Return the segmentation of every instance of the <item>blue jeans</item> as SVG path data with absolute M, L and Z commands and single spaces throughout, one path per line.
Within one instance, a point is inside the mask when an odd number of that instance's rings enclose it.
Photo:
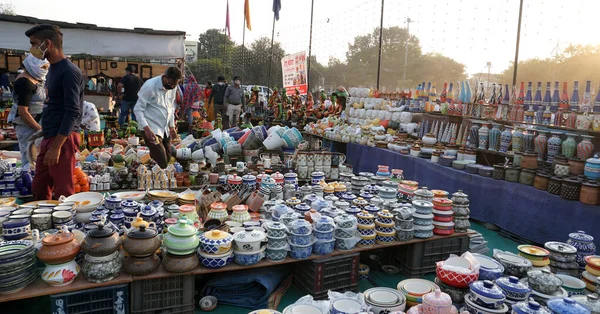
M 137 120 L 133 111 L 133 108 L 136 103 L 135 101 L 127 101 L 121 100 L 120 104 L 121 104 L 120 112 L 118 120 L 118 125 L 122 125 L 126 122 L 125 121 L 129 115 L 130 111 L 131 111 L 132 120 L 135 121 Z
M 191 130 L 193 127 L 193 115 L 192 117 L 193 112 L 198 111 L 198 109 L 188 108 L 185 113 L 185 117 L 187 122 L 189 126 L 189 130 Z
M 15 127 L 15 129 L 19 145 L 19 149 L 21 154 L 21 161 L 23 169 L 29 169 L 30 162 L 28 159 L 28 150 L 29 138 L 37 131 L 26 125 L 18 124 Z

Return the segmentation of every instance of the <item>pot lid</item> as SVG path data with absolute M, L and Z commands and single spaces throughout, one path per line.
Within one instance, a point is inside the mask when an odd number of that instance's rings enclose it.
M 296 204 L 294 208 L 299 211 L 306 211 L 310 210 L 310 206 L 304 203 Z
M 478 294 L 488 298 L 497 299 L 504 299 L 505 297 L 501 289 L 493 282 L 489 280 L 482 281 L 476 281 L 470 284 L 470 289 Z
M 127 200 L 121 202 L 121 205 L 125 207 L 137 207 L 139 206 L 138 202 L 135 201 L 131 199 L 127 199 Z
M 286 228 L 282 223 L 278 222 L 271 222 L 271 223 L 267 225 L 267 229 L 270 230 L 285 230 Z
M 431 225 L 424 226 L 420 225 L 414 225 L 413 228 L 416 232 L 416 230 L 426 231 L 430 231 L 434 229 L 435 228 L 433 224 Z
M 529 284 L 551 285 L 556 287 L 560 287 L 563 283 L 561 279 L 546 269 L 542 269 L 540 270 L 532 270 L 527 272 L 528 280 Z
M 235 212 L 247 212 L 248 210 L 248 206 L 243 204 L 233 205 L 232 210 Z
M 393 216 L 388 210 L 384 210 L 379 212 L 376 214 L 380 217 L 385 218 L 393 218 Z
M 418 200 L 414 200 L 413 202 L 412 200 L 412 205 L 416 206 L 417 207 L 421 207 L 432 208 L 433 206 L 433 204 L 432 203 L 428 201 Z
M 74 234 L 69 232 L 61 232 L 56 234 L 44 237 L 42 240 L 42 244 L 45 245 L 51 246 L 58 245 L 70 242 L 74 239 Z
M 152 228 L 147 228 L 146 226 L 142 225 L 139 229 L 135 229 L 127 233 L 127 237 L 137 239 L 148 239 L 156 237 L 158 235 L 158 231 L 156 229 Z
M 503 272 L 504 272 L 504 267 L 499 262 L 492 258 L 478 253 L 472 253 L 473 257 L 480 263 L 480 268 L 491 270 L 499 270 Z
M 575 254 L 577 253 L 577 249 L 573 246 L 570 245 L 566 243 L 558 242 L 546 242 L 544 245 L 545 248 L 551 251 L 566 254 Z
M 334 189 L 337 192 L 342 192 L 347 190 L 346 185 L 342 184 L 339 184 L 335 186 Z
M 228 180 L 229 183 L 238 184 L 240 184 L 242 182 L 242 178 L 240 177 L 235 174 L 231 175 L 229 175 L 227 180 Z
M 579 232 L 569 234 L 569 238 L 574 240 L 576 241 L 587 242 L 591 242 L 594 240 L 593 236 L 586 234 L 585 231 L 577 231 Z
M 427 220 L 428 219 L 433 219 L 434 217 L 434 215 L 432 213 L 428 214 L 420 214 L 415 212 L 414 214 L 413 212 L 413 217 L 419 219 Z
M 213 243 L 210 241 L 215 241 L 215 245 L 217 241 L 227 240 L 231 240 L 232 236 L 228 233 L 220 230 L 214 229 L 203 233 L 202 236 L 206 241 L 207 239 L 209 243 Z
M 284 175 L 278 172 L 277 172 L 271 176 L 273 177 L 273 178 L 277 180 L 280 180 L 284 178 Z
M 554 298 L 556 299 L 551 299 L 547 301 L 547 307 L 554 313 L 559 313 L 580 314 L 589 314 L 590 310 L 580 304 L 576 302 L 571 298 Z
M 596 164 L 600 165 L 600 157 L 599 159 L 598 155 L 594 155 L 594 157 L 593 158 L 589 158 L 585 161 L 592 164 Z
M 361 212 L 357 214 L 358 219 L 359 218 L 366 219 L 374 219 L 374 215 L 366 211 L 361 211 Z
M 511 277 L 503 277 L 499 278 L 494 282 L 501 288 L 512 292 L 521 293 L 527 293 L 531 292 L 531 289 L 525 284 L 519 281 L 519 278 L 518 278 L 514 276 L 509 276 Z
M 352 214 L 357 214 L 361 212 L 361 209 L 359 207 L 352 205 L 354 206 L 350 206 L 345 209 L 346 212 Z M 337 202 L 336 205 L 338 205 Z
M 286 178 L 297 178 L 297 174 L 293 172 L 287 172 L 289 173 L 285 173 L 284 176 Z
M 463 190 L 459 190 L 451 195 L 454 197 L 465 198 L 469 196 L 462 191 Z
M 266 239 L 266 233 L 262 231 L 254 229 L 248 228 L 244 229 L 246 230 L 236 232 L 233 236 L 233 238 L 236 242 L 241 243 L 249 243 L 253 242 L 262 241 Z
M 425 303 L 436 306 L 448 306 L 452 305 L 452 301 L 451 297 L 447 294 L 442 292 L 438 289 L 435 289 L 435 291 L 429 293 L 423 296 L 423 303 Z
M 110 236 L 115 232 L 113 229 L 109 227 L 105 227 L 104 224 L 98 224 L 97 226 L 98 227 L 88 231 L 87 236 L 88 236 L 92 238 L 102 238 Z
M 254 181 L 258 178 L 256 176 L 249 174 L 245 175 L 242 178 L 243 181 Z
M 111 196 L 105 199 L 107 201 L 116 203 L 118 202 L 119 204 L 122 200 L 115 195 L 111 195 Z
M 301 200 L 295 197 L 293 197 L 288 199 L 287 198 L 286 203 L 293 204 L 300 204 L 301 202 Z
M 215 202 L 210 205 L 212 211 L 213 210 L 226 210 L 228 205 L 222 202 Z
M 176 236 L 184 237 L 191 236 L 196 234 L 196 230 L 192 225 L 188 224 L 188 220 L 186 219 L 182 219 L 178 220 L 177 224 L 173 225 L 168 228 L 168 232 L 173 235 Z
M 355 204 L 362 205 L 367 205 L 368 203 L 368 201 L 361 197 L 359 197 L 353 200 L 354 205 Z
M 366 192 L 362 192 L 358 195 L 360 195 L 360 198 L 365 199 L 370 199 L 374 197 L 375 196 L 370 193 L 365 191 Z
M 515 254 L 498 250 L 494 252 L 494 258 L 499 261 L 506 264 L 515 265 L 521 267 L 531 267 L 532 265 L 531 261 L 525 258 Z
M 334 218 L 334 221 L 337 223 L 335 224 L 340 224 L 346 222 L 356 222 L 356 217 L 353 216 L 345 213 L 343 214 L 338 216 Z
M 307 228 L 310 230 L 312 230 L 312 225 L 306 220 L 302 219 L 298 219 L 293 221 L 288 225 L 290 229 L 294 232 L 295 232 L 301 228 Z M 294 214 L 296 214 L 299 218 L 299 214 L 294 212 Z

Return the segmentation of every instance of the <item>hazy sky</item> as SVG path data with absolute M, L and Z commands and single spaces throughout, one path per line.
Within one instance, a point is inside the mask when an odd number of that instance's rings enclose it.
M 487 72 L 486 62 L 492 62 L 492 73 L 504 70 L 514 58 L 519 4 L 519 0 L 385 0 L 384 27 L 395 26 L 405 26 L 405 17 L 410 16 L 414 21 L 410 26 L 410 32 L 419 37 L 424 52 L 439 52 L 466 65 L 468 73 Z M 51 1 L 43 0 L 0 0 L 14 5 L 17 14 L 62 21 L 90 23 L 101 26 L 127 28 L 141 27 L 165 30 L 177 30 L 186 31 L 192 40 L 209 28 L 225 28 L 226 0 L 141 1 L 105 0 L 100 1 L 70 0 Z M 536 57 L 546 58 L 554 54 L 556 45 L 563 50 L 569 43 L 600 44 L 595 25 L 600 11 L 600 0 L 524 0 L 520 60 Z M 313 53 L 321 62 L 326 63 L 331 55 L 344 60 L 348 43 L 357 35 L 370 32 L 380 23 L 381 0 L 314 0 Z M 311 0 L 282 0 L 282 9 L 275 30 L 276 38 L 289 53 L 308 50 Z M 273 0 L 250 0 L 253 31 L 246 31 L 246 43 L 262 36 L 271 37 L 273 15 L 271 9 Z M 243 0 L 229 0 L 232 40 L 241 43 L 243 26 Z

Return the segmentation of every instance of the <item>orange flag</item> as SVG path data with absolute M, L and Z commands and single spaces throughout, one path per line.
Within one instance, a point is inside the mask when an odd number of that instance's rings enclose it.
M 252 30 L 251 26 L 250 13 L 249 0 L 245 0 L 245 5 L 244 12 L 245 16 L 246 26 L 248 29 L 248 30 Z

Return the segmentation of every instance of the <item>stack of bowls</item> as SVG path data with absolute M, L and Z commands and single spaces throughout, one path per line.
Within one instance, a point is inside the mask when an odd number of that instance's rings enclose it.
M 432 213 L 434 214 L 433 223 L 434 227 L 433 232 L 438 235 L 450 235 L 454 233 L 454 227 L 452 207 L 452 201 L 446 198 L 434 198 L 433 203 L 433 208 Z
M 531 245 L 519 245 L 518 247 L 519 255 L 531 261 L 534 267 L 544 267 L 550 265 L 550 261 L 549 256 L 550 255 L 549 251 L 543 248 Z
M 502 289 L 499 288 L 494 282 L 486 280 L 487 281 L 476 281 L 470 284 L 470 293 L 465 296 L 465 305 L 469 312 L 474 313 L 506 313 L 510 308 L 505 304 L 505 296 Z
M 335 223 L 331 217 L 324 216 L 319 219 L 313 222 L 314 229 L 313 234 L 315 241 L 313 245 L 313 253 L 320 255 L 327 255 L 334 251 L 335 243 L 334 233 Z
M 416 211 L 413 215 L 414 223 L 415 238 L 429 238 L 433 236 L 433 220 L 434 216 L 432 212 L 433 208 L 433 204 L 430 201 L 416 200 L 411 202 Z
M 288 242 L 291 248 L 290 255 L 292 258 L 299 259 L 305 259 L 312 255 L 313 245 L 312 235 L 313 229 L 311 224 L 306 220 L 302 219 L 298 219 L 293 221 L 287 225 L 288 229 Z
M 372 288 L 365 291 L 364 294 L 365 303 L 371 307 L 370 311 L 374 313 L 382 313 L 401 312 L 405 310 L 406 304 L 406 298 L 403 293 L 399 291 L 392 288 L 376 287 L 377 288 Z
M 544 246 L 549 252 L 550 268 L 551 271 L 556 274 L 563 274 L 575 277 L 579 276 L 579 265 L 576 260 L 577 258 L 577 249 L 569 244 L 560 242 L 546 242 Z
M 351 250 L 357 243 L 355 236 L 357 232 L 357 217 L 350 215 L 346 214 L 342 214 L 334 218 L 336 228 L 334 232 L 335 242 L 335 247 L 340 250 Z
M 577 256 L 576 260 L 579 265 L 579 271 L 582 272 L 585 270 L 586 263 L 585 259 L 587 256 L 596 254 L 596 246 L 594 242 L 594 238 L 583 231 L 579 231 L 574 233 L 569 234 L 569 238 L 566 243 L 574 246 L 577 250 Z
M 405 184 L 400 184 L 398 190 L 398 194 L 401 199 L 407 201 L 411 201 L 414 195 L 414 192 L 418 189 L 416 188 L 418 187 Z
M 595 292 L 600 292 L 599 286 L 600 284 L 600 255 L 592 255 L 585 258 L 586 263 L 585 270 L 582 275 L 582 278 L 586 285 L 586 289 L 592 292 L 597 291 Z
M 411 206 L 407 204 L 407 205 L 396 209 L 393 211 L 396 215 L 394 218 L 395 223 L 396 235 L 396 239 L 401 242 L 405 242 L 410 240 L 414 238 L 414 219 L 412 218 L 413 210 Z
M 470 225 L 469 219 L 470 215 L 469 202 L 468 195 L 459 190 L 458 192 L 452 194 L 452 206 L 454 227 L 455 231 L 460 233 L 467 232 Z
M 73 206 L 72 204 L 72 209 L 75 215 L 74 217 L 77 222 L 85 223 L 89 223 L 93 211 L 95 211 L 102 202 L 103 198 L 102 194 L 95 192 L 81 192 L 73 195 L 64 200 L 66 202 L 59 205 L 67 206 L 69 205 L 67 202 L 71 203 L 74 202 L 78 204 L 78 206 Z M 112 208 L 108 207 L 113 204 L 106 201 L 107 210 Z M 121 201 L 115 195 L 115 199 L 118 199 L 119 205 Z
M 233 235 L 234 243 L 234 261 L 238 264 L 244 266 L 252 265 L 257 263 L 265 257 L 265 252 L 267 237 L 266 233 L 262 230 L 250 228 L 245 229 L 237 232 Z
M 34 241 L 26 240 L 12 240 L 0 242 L 0 294 L 6 294 L 15 293 L 21 290 L 34 281 L 37 277 L 36 264 L 34 245 Z
M 216 230 L 213 230 L 202 233 L 199 237 L 199 247 L 197 251 L 200 262 L 205 267 L 214 269 L 223 267 L 229 264 L 233 259 L 232 245 L 233 237 L 224 231 Z M 173 227 L 172 225 L 169 230 Z
M 516 303 L 528 300 L 531 293 L 531 290 L 527 284 L 520 282 L 518 278 L 513 276 L 508 277 L 503 277 L 496 279 L 495 283 L 503 292 L 506 297 L 505 303 L 512 305 L 516 304 Z
M 279 222 L 273 222 L 265 224 L 267 231 L 267 246 L 265 251 L 267 260 L 275 262 L 283 261 L 287 256 L 288 248 L 287 227 L 283 224 Z
M 361 239 L 357 244 L 357 246 L 362 247 L 370 247 L 374 245 L 376 236 L 375 225 L 375 219 L 374 215 L 366 211 L 362 211 L 356 215 L 358 224 L 357 227 L 358 234 L 360 235 Z
M 406 306 L 410 307 L 418 305 L 422 303 L 422 297 L 427 294 L 438 289 L 440 289 L 438 285 L 430 281 L 422 279 L 409 279 L 398 282 L 397 289 L 404 295 L 406 299 Z
M 384 210 L 377 213 L 377 217 L 375 222 L 376 228 L 375 227 L 376 235 L 376 243 L 383 245 L 394 243 L 396 232 L 394 220 L 394 216 L 388 210 Z

